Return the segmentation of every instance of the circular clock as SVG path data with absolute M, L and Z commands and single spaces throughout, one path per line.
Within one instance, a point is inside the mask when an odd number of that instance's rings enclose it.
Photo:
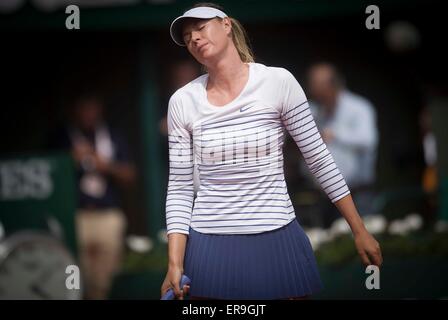
M 46 299 L 44 300 L 53 299 L 82 299 L 81 285 L 77 288 L 68 288 L 66 284 L 67 280 L 71 275 L 66 273 L 67 267 L 72 265 L 76 265 L 74 258 L 60 240 L 48 234 L 42 232 L 30 231 L 20 231 L 0 241 L 0 299 Z M 79 273 L 72 276 L 80 276 Z

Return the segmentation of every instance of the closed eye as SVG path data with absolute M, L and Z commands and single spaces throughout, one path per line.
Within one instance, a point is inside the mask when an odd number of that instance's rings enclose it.
M 208 22 L 204 23 L 203 24 L 199 26 L 198 30 L 203 30 L 208 24 Z

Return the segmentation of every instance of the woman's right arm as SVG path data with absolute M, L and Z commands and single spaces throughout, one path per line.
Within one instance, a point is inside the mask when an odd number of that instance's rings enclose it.
M 186 244 L 189 232 L 194 195 L 193 170 L 193 155 L 192 138 L 190 133 L 186 128 L 184 116 L 182 112 L 180 99 L 174 94 L 170 100 L 168 110 L 167 120 L 169 145 L 169 177 L 166 201 L 166 219 L 168 242 L 168 253 L 169 259 L 167 275 L 161 289 L 161 296 L 170 288 L 173 288 L 177 297 L 182 299 L 182 294 L 179 287 L 179 283 L 184 270 L 183 267 Z
M 184 259 L 186 244 L 188 236 L 184 234 L 178 233 L 173 233 L 168 235 L 168 271 L 167 273 L 161 289 L 161 296 L 163 296 L 169 288 L 173 288 L 175 294 L 178 299 L 182 299 L 184 294 L 188 291 L 188 287 L 184 287 L 182 292 L 179 286 L 180 280 L 184 270 L 183 269 Z

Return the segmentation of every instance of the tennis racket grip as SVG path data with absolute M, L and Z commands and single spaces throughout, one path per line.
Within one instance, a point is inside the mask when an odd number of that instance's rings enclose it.
M 173 300 L 175 297 L 174 291 L 171 287 L 162 297 L 161 300 Z M 180 282 L 180 287 L 182 290 L 183 286 L 188 285 L 192 282 L 191 281 L 186 275 L 182 275 Z

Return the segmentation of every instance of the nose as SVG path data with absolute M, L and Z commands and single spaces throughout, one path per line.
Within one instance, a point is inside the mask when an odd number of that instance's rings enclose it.
M 199 40 L 200 40 L 200 32 L 198 31 L 192 31 L 191 38 L 193 42 L 195 42 Z

